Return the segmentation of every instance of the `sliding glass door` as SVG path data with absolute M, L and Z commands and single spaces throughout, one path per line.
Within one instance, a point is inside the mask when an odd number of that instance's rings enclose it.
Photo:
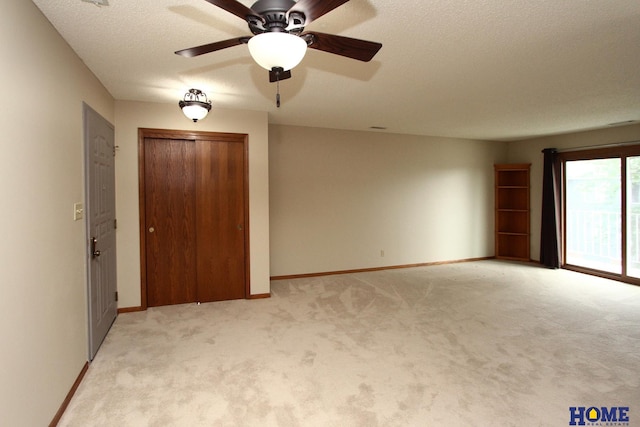
M 640 278 L 640 155 L 626 158 L 626 186 L 627 190 L 626 203 L 626 234 L 627 258 L 626 273 L 629 277 L 636 278 Z
M 561 153 L 563 167 L 564 207 L 564 265 L 568 268 L 587 269 L 626 281 L 637 282 L 640 277 L 640 146 L 628 146 L 623 148 Z
M 620 274 L 622 270 L 622 233 L 620 159 L 598 159 L 596 160 L 579 160 L 566 162 L 566 263 L 573 265 Z

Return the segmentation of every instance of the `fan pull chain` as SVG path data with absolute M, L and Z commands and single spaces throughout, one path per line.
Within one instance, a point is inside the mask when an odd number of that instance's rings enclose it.
M 269 74 L 269 80 L 271 83 L 276 82 L 277 86 L 276 101 L 277 108 L 280 108 L 281 103 L 280 90 L 280 80 L 285 79 L 291 77 L 291 72 L 285 72 L 282 67 L 273 67 Z

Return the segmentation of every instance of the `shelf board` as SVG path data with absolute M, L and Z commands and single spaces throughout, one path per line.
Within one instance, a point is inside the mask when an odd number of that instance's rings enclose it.
M 530 168 L 530 163 L 518 163 L 516 164 L 496 164 L 495 163 L 494 168 L 502 172 L 503 171 L 509 172 L 510 171 L 528 171 Z
M 512 256 L 496 255 L 496 259 L 512 260 L 517 261 L 530 261 L 530 258 L 526 257 Z

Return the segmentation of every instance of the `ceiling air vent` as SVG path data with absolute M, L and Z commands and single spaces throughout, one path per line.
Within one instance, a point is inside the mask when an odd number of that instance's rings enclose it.
M 610 123 L 606 126 L 619 126 L 631 124 L 636 122 L 636 120 L 628 120 L 626 121 L 617 122 L 613 123 Z
M 109 6 L 109 4 L 108 0 L 81 0 L 84 2 L 91 3 L 97 6 Z

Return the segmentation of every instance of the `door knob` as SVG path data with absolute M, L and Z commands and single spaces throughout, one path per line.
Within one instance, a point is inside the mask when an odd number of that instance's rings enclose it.
M 155 231 L 154 227 L 149 227 L 148 231 L 151 233 L 153 233 Z
M 100 257 L 101 253 L 100 251 L 96 249 L 97 244 L 97 240 L 96 237 L 92 237 L 91 240 L 91 252 L 92 258 Z

